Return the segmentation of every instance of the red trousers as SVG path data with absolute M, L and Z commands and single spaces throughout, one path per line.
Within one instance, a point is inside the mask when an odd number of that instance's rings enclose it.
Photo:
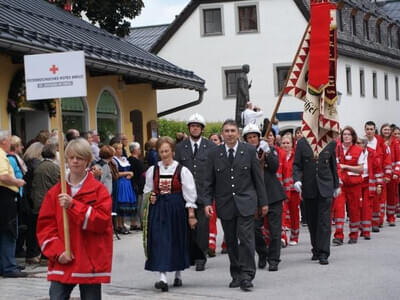
M 283 201 L 282 216 L 282 229 L 285 230 L 289 230 L 291 227 L 291 216 L 289 206 L 289 201 L 290 200 L 286 199 Z
M 350 230 L 350 234 L 349 235 L 350 239 L 358 239 L 360 224 L 360 213 L 362 197 L 362 184 L 356 184 L 358 185 L 343 186 L 342 192 L 346 201 L 348 209 Z
M 345 212 L 345 204 L 346 200 L 344 194 L 343 189 L 342 187 L 342 192 L 340 193 L 338 197 L 334 198 L 332 204 L 332 213 L 335 224 L 335 229 L 334 238 L 336 238 L 342 240 L 344 239 L 344 234 Z
M 298 192 L 294 191 L 289 191 L 288 193 L 287 191 L 288 198 L 288 202 L 290 217 L 290 228 L 291 230 L 290 241 L 293 241 L 298 242 L 299 237 L 300 211 L 300 197 Z
M 372 206 L 375 196 L 371 196 L 369 190 L 369 180 L 368 178 L 364 178 L 364 182 L 362 184 L 362 195 L 361 212 L 360 210 L 361 216 L 361 235 L 365 237 L 370 237 L 370 235 L 372 228 Z
M 398 182 L 393 180 L 387 184 L 387 200 L 386 213 L 386 217 L 388 222 L 391 223 L 395 222 L 396 218 L 395 214 L 396 212 L 397 205 L 399 201 L 398 196 L 399 191 L 398 190 Z

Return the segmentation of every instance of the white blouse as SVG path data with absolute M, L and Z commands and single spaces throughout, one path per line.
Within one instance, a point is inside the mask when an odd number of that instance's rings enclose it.
M 186 207 L 198 208 L 195 203 L 197 198 L 197 193 L 195 184 L 193 176 L 191 172 L 187 168 L 183 166 L 181 170 L 181 177 L 182 191 L 183 197 L 186 202 Z M 166 166 L 160 161 L 158 164 L 160 172 L 160 175 L 173 175 L 178 165 L 178 161 L 173 161 L 172 165 Z M 146 173 L 146 180 L 144 190 L 143 189 L 144 194 L 153 191 L 153 180 L 154 166 L 151 166 Z

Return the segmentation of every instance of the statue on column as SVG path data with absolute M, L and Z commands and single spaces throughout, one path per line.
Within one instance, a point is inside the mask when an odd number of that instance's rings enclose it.
M 242 71 L 237 79 L 236 84 L 237 84 L 236 95 L 236 103 L 235 120 L 239 126 L 242 124 L 241 116 L 243 111 L 244 111 L 246 106 L 247 102 L 249 102 L 249 90 L 251 87 L 251 81 L 249 85 L 247 76 L 248 72 L 249 74 L 250 68 L 248 64 L 244 64 L 243 66 L 242 64 Z

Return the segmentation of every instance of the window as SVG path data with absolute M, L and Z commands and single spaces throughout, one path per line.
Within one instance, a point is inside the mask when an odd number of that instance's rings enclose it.
M 351 23 L 352 31 L 352 35 L 355 36 L 357 35 L 356 20 L 356 16 L 357 15 L 353 14 L 351 16 Z
M 248 6 L 238 6 L 238 31 L 241 32 L 257 32 L 258 30 L 258 25 L 257 6 L 255 5 L 250 5 Z
M 70 129 L 76 129 L 80 132 L 84 132 L 87 131 L 86 120 L 86 109 L 82 98 L 62 98 L 61 106 L 62 110 L 63 120 L 63 128 L 64 134 Z
M 370 40 L 369 29 L 369 20 L 367 17 L 365 20 L 364 18 L 363 25 L 364 37 L 366 40 Z
M 102 93 L 98 102 L 96 111 L 97 115 L 97 129 L 102 141 L 105 143 L 108 143 L 110 139 L 118 133 L 121 132 L 120 127 L 120 113 L 119 109 L 116 104 L 116 101 L 114 97 L 108 90 L 104 90 Z
M 386 73 L 384 76 L 384 88 L 385 100 L 388 100 L 389 98 L 388 82 L 388 76 Z
M 343 22 L 342 11 L 343 10 L 339 9 L 337 11 L 337 26 L 339 31 L 343 31 Z
M 399 97 L 400 97 L 399 92 L 399 79 L 396 75 L 395 80 L 395 89 L 396 101 L 399 101 L 400 100 Z
M 360 72 L 360 95 L 361 97 L 365 97 L 365 75 L 364 70 L 361 69 Z
M 373 85 L 373 97 L 376 98 L 377 98 L 378 91 L 377 90 L 377 73 L 375 72 L 374 71 L 372 75 Z
M 237 80 L 241 72 L 241 69 L 233 69 L 229 70 L 225 70 L 224 72 L 225 76 L 225 97 L 235 97 L 236 95 Z
M 394 47 L 393 46 L 392 28 L 392 25 L 388 27 L 387 36 L 387 43 L 390 48 Z
M 346 84 L 347 94 L 351 95 L 352 94 L 352 90 L 351 73 L 351 69 L 348 65 L 346 68 Z
M 209 9 L 204 9 L 202 10 L 203 18 L 203 35 L 216 35 L 221 34 L 223 33 L 222 24 L 222 13 L 221 8 L 211 8 Z
M 376 27 L 376 42 L 378 43 L 382 43 L 381 32 L 381 26 L 380 26 L 381 24 L 377 22 Z
M 288 66 L 278 66 L 280 67 L 276 67 L 276 72 L 277 86 L 276 93 L 277 95 L 281 92 L 284 87 L 290 67 Z

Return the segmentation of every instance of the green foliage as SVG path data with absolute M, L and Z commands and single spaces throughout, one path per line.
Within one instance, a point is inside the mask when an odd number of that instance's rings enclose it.
M 185 121 L 179 121 L 163 119 L 159 119 L 158 121 L 159 129 L 159 135 L 162 136 L 169 136 L 174 139 L 175 139 L 175 134 L 178 132 L 183 132 L 188 133 L 187 126 Z M 216 133 L 220 134 L 222 125 L 222 122 L 208 122 L 210 123 L 206 123 L 206 126 L 203 135 L 204 137 L 208 138 L 210 134 L 215 133 Z
M 139 15 L 144 5 L 143 0 L 72 0 L 72 13 L 76 16 L 81 17 L 83 12 L 93 24 L 98 24 L 103 29 L 113 34 L 123 37 L 129 34 L 130 22 L 125 19 L 131 19 Z M 63 8 L 67 0 L 56 0 L 54 1 L 50 1 Z

